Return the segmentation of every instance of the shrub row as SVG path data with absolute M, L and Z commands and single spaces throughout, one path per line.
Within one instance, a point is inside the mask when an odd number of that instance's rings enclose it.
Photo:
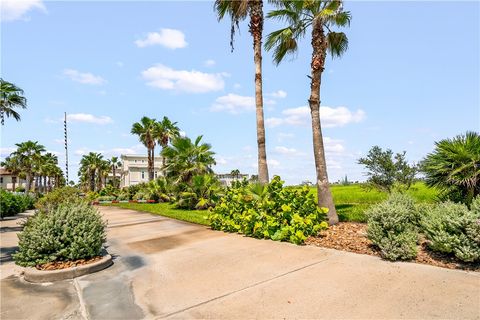
M 327 228 L 326 217 L 326 210 L 319 209 L 312 195 L 306 187 L 300 190 L 283 187 L 283 183 L 277 175 L 271 182 L 265 186 L 253 184 L 249 184 L 245 181 L 235 183 L 232 187 L 228 188 L 225 194 L 214 208 L 210 209 L 209 220 L 213 229 L 239 233 L 256 238 L 265 238 L 280 241 L 286 241 L 298 244 L 303 243 L 307 237 Z
M 8 216 L 12 216 L 16 214 L 21 213 L 29 209 L 33 209 L 35 200 L 33 196 L 21 194 L 17 194 L 13 193 L 0 189 L 0 217 L 2 218 Z
M 458 259 L 467 262 L 473 262 L 480 261 L 480 196 L 473 201 L 470 211 L 466 205 L 447 202 L 431 205 L 417 205 L 410 197 L 400 194 L 393 194 L 385 201 L 372 207 L 366 211 L 368 227 L 368 237 L 380 250 L 382 257 L 391 260 L 408 260 L 416 257 L 418 249 L 418 244 L 422 236 L 426 239 L 428 247 L 433 251 L 454 255 Z

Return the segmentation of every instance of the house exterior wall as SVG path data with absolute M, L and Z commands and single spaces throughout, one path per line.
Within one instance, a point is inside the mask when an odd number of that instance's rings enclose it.
M 145 182 L 148 182 L 148 157 L 140 155 L 121 155 L 122 163 L 122 168 L 118 170 L 122 172 L 120 187 L 127 187 L 131 185 L 134 185 Z M 162 164 L 162 159 L 159 155 L 154 158 L 154 178 L 162 176 L 161 170 Z
M 217 179 L 218 179 L 223 186 L 227 186 L 227 187 L 231 186 L 233 181 L 247 179 L 249 179 L 249 175 L 247 174 L 239 174 L 238 177 L 230 174 L 216 174 Z
M 5 173 L 4 174 L 0 174 L 0 188 L 5 190 L 14 191 L 13 188 L 13 182 L 12 178 L 16 178 L 15 188 L 20 187 L 26 187 L 26 181 L 23 179 L 21 179 L 17 176 L 12 176 L 11 174 Z

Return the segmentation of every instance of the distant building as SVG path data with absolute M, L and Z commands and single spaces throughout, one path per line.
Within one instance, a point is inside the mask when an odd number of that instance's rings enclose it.
M 225 174 L 216 174 L 216 176 L 220 182 L 223 186 L 231 186 L 233 181 L 239 180 L 243 180 L 244 178 L 248 180 L 249 179 L 249 175 L 247 174 L 243 174 L 233 175 L 229 173 Z
M 148 182 L 148 157 L 143 155 L 135 155 L 131 154 L 129 155 L 121 155 L 122 165 L 118 173 L 116 171 L 116 175 L 120 177 L 120 186 L 121 188 L 130 186 L 145 182 Z M 154 178 L 160 177 L 162 175 L 161 171 L 162 165 L 162 157 L 157 155 L 154 159 Z
M 22 179 L 21 179 L 16 175 L 12 175 L 12 173 L 4 168 L 0 168 L 0 188 L 5 190 L 16 191 L 14 190 L 14 186 L 15 184 L 15 188 L 22 187 L 26 187 L 26 180 Z

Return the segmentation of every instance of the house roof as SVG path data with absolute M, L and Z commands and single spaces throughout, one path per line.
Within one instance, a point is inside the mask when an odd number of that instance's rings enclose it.
M 0 175 L 10 175 L 11 173 L 12 172 L 4 168 L 0 168 Z

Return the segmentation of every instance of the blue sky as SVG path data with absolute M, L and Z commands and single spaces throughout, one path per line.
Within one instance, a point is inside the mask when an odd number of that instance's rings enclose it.
M 229 172 L 234 168 L 251 174 L 256 172 L 256 135 L 255 126 L 252 45 L 246 22 L 242 24 L 232 53 L 229 46 L 229 21 L 217 22 L 210 2 L 43 2 L 39 0 L 3 1 L 1 23 L 1 77 L 23 88 L 28 99 L 28 109 L 22 112 L 22 122 L 7 119 L 1 133 L 1 157 L 8 155 L 17 142 L 36 140 L 58 154 L 63 167 L 63 111 L 69 114 L 70 170 L 75 176 L 81 155 L 90 151 L 103 152 L 107 158 L 124 153 L 147 153 L 135 136 L 130 135 L 131 125 L 145 115 L 159 119 L 168 115 L 190 138 L 202 134 L 216 153 L 216 172 Z M 349 49 L 342 59 L 328 59 L 322 82 L 322 121 L 330 180 L 335 181 L 346 175 L 352 180 L 364 180 L 363 168 L 355 162 L 375 144 L 399 152 L 405 150 L 410 161 L 418 161 L 433 149 L 434 141 L 480 128 L 480 4 L 476 2 L 346 2 L 345 9 L 351 11 L 353 18 L 350 28 L 344 30 L 349 37 Z M 295 59 L 287 59 L 277 68 L 272 62 L 270 53 L 264 52 L 264 92 L 269 168 L 271 175 L 278 174 L 290 184 L 315 180 L 309 114 L 306 107 L 309 93 L 310 40 L 305 38 Z M 280 27 L 278 23 L 266 21 L 264 35 Z

